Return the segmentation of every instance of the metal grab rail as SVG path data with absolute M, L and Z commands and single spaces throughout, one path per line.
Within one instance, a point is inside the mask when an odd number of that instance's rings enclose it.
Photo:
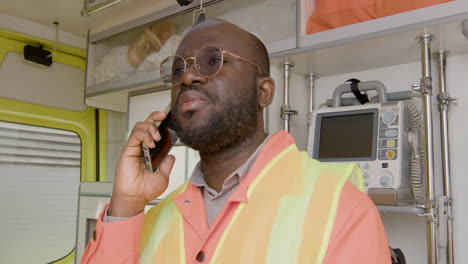
M 426 217 L 427 223 L 427 239 L 428 263 L 433 264 L 437 264 L 437 220 L 438 222 L 435 197 L 434 156 L 433 132 L 432 97 L 432 87 L 431 64 L 431 56 L 430 43 L 434 40 L 434 36 L 430 35 L 426 35 L 416 38 L 421 47 L 422 76 L 420 80 L 420 84 L 413 86 L 413 90 L 421 94 L 423 98 L 423 107 L 425 143 L 425 160 L 426 198 L 424 207 L 427 211 L 422 215 Z
M 454 264 L 453 237 L 453 224 L 452 201 L 450 165 L 448 130 L 448 116 L 449 106 L 451 102 L 456 100 L 448 96 L 446 86 L 446 60 L 447 52 L 439 52 L 435 54 L 438 60 L 439 86 L 439 93 L 437 97 L 440 116 L 441 144 L 442 158 L 443 188 L 444 203 L 442 205 L 447 210 L 442 210 L 445 214 L 446 223 L 440 223 L 441 225 L 446 224 L 447 232 L 446 242 L 447 250 L 446 248 L 447 256 L 447 264 Z
M 283 119 L 283 129 L 287 131 L 288 133 L 290 130 L 290 120 L 292 115 L 297 115 L 298 111 L 292 109 L 289 104 L 289 94 L 290 96 L 289 86 L 291 74 L 291 69 L 295 66 L 287 61 L 283 64 L 284 89 L 283 105 L 281 108 L 281 119 Z

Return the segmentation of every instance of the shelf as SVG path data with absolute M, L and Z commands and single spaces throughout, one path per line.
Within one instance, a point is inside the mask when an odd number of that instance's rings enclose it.
M 120 90 L 115 90 L 112 92 L 104 92 L 100 94 L 96 94 L 92 96 L 87 96 L 85 99 L 86 105 L 108 110 L 127 113 L 128 111 L 128 104 L 129 96 L 160 91 L 170 89 L 170 88 L 164 85 L 157 86 L 153 85 L 147 85 L 149 86 L 137 87 Z
M 377 206 L 378 211 L 381 213 L 385 214 L 389 213 L 394 214 L 413 214 L 417 215 L 426 213 L 425 212 L 425 209 L 414 206 L 413 206 L 407 205 L 409 206 Z
M 307 35 L 305 35 L 305 26 L 307 19 L 305 12 L 301 13 L 301 27 L 298 29 L 301 33 L 298 39 L 298 48 L 314 49 L 325 48 L 345 43 L 373 38 L 390 34 L 441 24 L 448 23 L 468 17 L 468 2 L 464 0 L 454 0 L 449 2 L 437 4 L 430 6 L 383 17 L 329 30 Z M 301 9 L 308 5 L 303 3 L 309 0 L 300 1 Z
M 306 0 L 244 0 L 228 1 L 214 0 L 206 8 L 207 17 L 218 17 L 241 26 L 259 36 L 265 43 L 270 53 L 272 65 L 280 66 L 287 60 L 295 65 L 292 72 L 299 75 L 315 74 L 322 77 L 354 72 L 420 61 L 420 47 L 415 38 L 427 34 L 433 34 L 437 39 L 431 43 L 432 51 L 444 50 L 454 54 L 468 53 L 468 41 L 462 33 L 461 22 L 468 17 L 468 1 L 459 0 L 346 26 L 308 35 L 296 35 L 302 30 L 302 24 L 305 20 L 301 7 Z M 143 27 L 155 22 L 168 21 L 177 24 L 179 33 L 190 27 L 192 20 L 192 13 L 182 8 L 171 7 L 104 32 L 90 36 L 86 89 L 86 103 L 91 106 L 107 109 L 126 112 L 128 96 L 130 92 L 163 86 L 156 72 L 136 72 L 119 79 L 115 78 L 101 83 L 94 84 L 94 73 L 100 60 L 110 49 L 127 45 L 143 33 Z M 122 64 L 117 61 L 110 66 Z M 120 61 L 124 57 L 122 51 Z
M 86 79 L 85 100 L 87 105 L 99 108 L 123 112 L 127 111 L 129 93 L 149 89 L 163 89 L 164 85 L 161 81 L 155 69 L 162 58 L 173 54 L 183 33 L 191 27 L 194 18 L 191 10 L 196 9 L 200 1 L 195 1 L 190 8 L 180 8 L 173 6 L 108 30 L 104 32 L 94 34 L 89 37 Z M 296 48 L 296 0 L 241 0 L 231 1 L 213 0 L 205 2 L 206 14 L 207 18 L 220 18 L 237 25 L 251 32 L 263 40 L 270 52 L 280 52 Z M 126 56 L 129 48 L 138 40 L 142 40 L 145 35 L 145 29 L 153 25 L 152 31 L 160 28 L 161 23 L 169 23 L 176 26 L 167 31 L 169 35 L 178 34 L 177 40 L 171 41 L 169 45 L 163 47 L 160 55 L 153 52 L 150 56 L 154 56 L 146 63 L 137 64 L 135 59 L 132 66 Z M 277 14 L 280 18 L 276 16 L 260 16 L 257 14 Z
M 431 43 L 431 48 L 432 52 L 440 51 L 448 51 L 452 54 L 468 53 L 468 41 L 462 33 L 462 20 L 460 19 L 450 23 L 430 26 L 425 28 L 420 28 L 369 39 L 338 45 L 332 47 L 314 50 L 296 49 L 280 53 L 273 54 L 272 64 L 280 66 L 287 60 L 295 65 L 292 72 L 299 75 L 305 75 L 310 73 L 314 73 L 321 77 L 341 74 L 362 71 L 371 69 L 420 61 L 421 57 L 420 46 L 416 40 L 416 38 L 425 34 L 430 34 L 435 36 L 435 40 Z
M 155 72 L 138 72 L 127 77 L 119 79 L 111 80 L 89 87 L 86 91 L 86 97 L 92 97 L 104 94 L 111 93 L 138 87 L 140 89 L 144 89 L 162 86 L 166 85 L 160 79 L 159 73 Z

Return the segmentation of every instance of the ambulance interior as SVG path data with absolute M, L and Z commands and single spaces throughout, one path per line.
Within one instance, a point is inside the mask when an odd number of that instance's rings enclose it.
M 265 112 L 266 131 L 271 134 L 285 129 L 292 134 L 299 148 L 322 162 L 352 162 L 358 165 L 364 177 L 364 189 L 379 209 L 394 256 L 394 263 L 468 263 L 468 257 L 462 252 L 468 241 L 468 216 L 463 204 L 467 197 L 468 180 L 464 173 L 464 151 L 468 144 L 465 136 L 468 126 L 463 117 L 468 108 L 468 0 L 395 1 L 387 0 L 133 0 L 80 0 L 64 1 L 0 0 L 0 183 L 0 263 L 79 263 L 87 242 L 92 238 L 96 220 L 105 204 L 110 202 L 115 169 L 121 150 L 133 126 L 151 112 L 164 110 L 170 101 L 170 88 L 157 71 L 163 58 L 174 54 L 185 33 L 200 19 L 221 18 L 252 32 L 266 44 L 271 59 L 271 76 L 276 82 L 275 100 Z M 186 181 L 199 160 L 197 152 L 178 142 L 170 152 L 177 157 L 168 190 L 148 205 L 147 210 Z

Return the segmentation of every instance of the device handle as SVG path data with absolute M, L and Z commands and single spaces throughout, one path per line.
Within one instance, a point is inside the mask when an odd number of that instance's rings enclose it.
M 374 80 L 372 81 L 367 81 L 361 82 L 357 84 L 360 91 L 366 91 L 373 90 L 377 91 L 379 104 L 380 103 L 384 103 L 388 102 L 386 89 L 383 83 L 379 81 Z M 341 96 L 346 93 L 352 93 L 351 85 L 350 83 L 346 83 L 341 85 L 336 88 L 333 94 L 332 101 L 332 107 L 340 107 L 341 105 Z

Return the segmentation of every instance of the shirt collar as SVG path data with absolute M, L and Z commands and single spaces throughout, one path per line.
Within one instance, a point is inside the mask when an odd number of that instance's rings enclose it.
M 246 176 L 233 193 L 229 196 L 228 201 L 243 202 L 248 202 L 248 196 L 247 192 L 249 187 L 256 177 L 272 159 L 276 157 L 286 148 L 295 143 L 295 141 L 289 133 L 285 131 L 281 131 L 267 137 L 265 145 L 261 146 L 261 150 L 255 160 L 251 167 L 248 171 Z M 195 215 L 206 216 L 204 212 L 205 208 L 203 204 L 203 198 L 200 191 L 200 188 L 194 185 L 189 181 L 187 183 L 187 187 L 174 197 L 173 200 L 181 212 L 183 212 L 187 202 L 194 198 L 195 203 L 200 210 L 196 210 Z M 202 222 L 207 223 L 204 219 Z M 203 209 L 203 212 L 199 211 Z
M 219 193 L 206 184 L 201 167 L 201 162 L 199 161 L 196 166 L 190 178 L 190 182 L 194 185 L 201 188 L 205 188 L 214 198 L 218 197 L 240 183 L 245 177 L 261 151 L 266 143 L 269 139 L 271 135 L 267 135 L 267 136 L 260 146 L 251 155 L 244 163 L 226 178 L 223 184 L 222 189 Z

